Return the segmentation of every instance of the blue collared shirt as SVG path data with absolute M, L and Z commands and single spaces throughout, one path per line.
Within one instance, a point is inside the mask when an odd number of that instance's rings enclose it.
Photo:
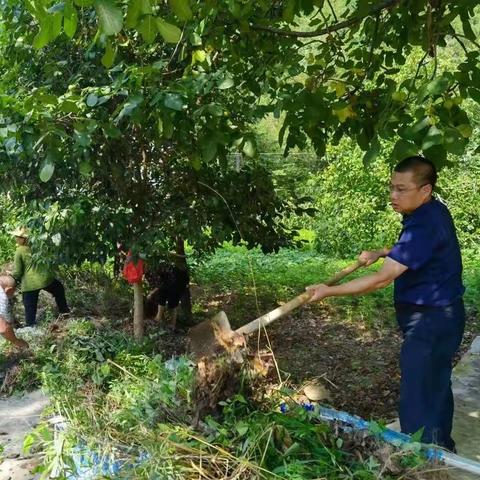
M 437 307 L 449 305 L 462 296 L 465 290 L 462 281 L 462 263 L 460 249 L 453 221 L 451 216 L 446 206 L 435 198 L 417 208 L 413 213 L 404 216 L 402 223 L 403 227 L 399 239 L 387 256 L 407 267 L 406 271 L 395 280 L 394 293 L 395 304 L 411 304 Z

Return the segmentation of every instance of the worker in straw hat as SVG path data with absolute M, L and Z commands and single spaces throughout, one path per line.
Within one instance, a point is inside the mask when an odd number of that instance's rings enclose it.
M 39 292 L 44 290 L 50 293 L 54 298 L 60 314 L 66 314 L 70 311 L 66 300 L 64 287 L 60 281 L 56 279 L 52 269 L 44 266 L 33 265 L 31 257 L 32 255 L 28 243 L 29 231 L 24 227 L 20 227 L 10 233 L 15 239 L 17 246 L 14 259 L 14 270 L 11 276 L 21 285 L 22 297 L 25 310 L 25 321 L 28 326 L 32 326 L 36 324 L 36 316 Z

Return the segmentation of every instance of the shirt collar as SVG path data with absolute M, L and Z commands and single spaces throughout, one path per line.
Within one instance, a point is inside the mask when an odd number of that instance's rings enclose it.
M 425 210 L 429 209 L 436 201 L 435 197 L 431 197 L 431 199 L 427 202 L 421 205 L 415 210 L 412 213 L 408 214 L 403 214 L 403 217 L 402 222 L 404 225 L 406 221 L 413 218 Z

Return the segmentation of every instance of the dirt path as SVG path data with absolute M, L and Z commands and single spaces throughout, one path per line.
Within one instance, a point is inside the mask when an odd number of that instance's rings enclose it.
M 480 462 L 480 335 L 473 342 L 469 350 L 462 358 L 455 368 L 452 383 L 455 401 L 455 411 L 454 418 L 453 437 L 456 441 L 459 454 L 475 461 Z M 468 480 L 480 477 L 473 475 L 468 475 L 460 472 L 456 472 L 451 476 L 457 480 Z
M 24 456 L 22 451 L 24 436 L 33 429 L 32 428 L 38 424 L 41 413 L 48 403 L 48 398 L 44 396 L 41 392 L 37 390 L 26 394 L 21 397 L 11 397 L 0 400 L 0 442 L 4 449 L 2 456 L 4 460 L 0 464 L 0 480 L 27 480 L 39 478 L 29 472 L 39 463 L 39 459 L 34 455 Z

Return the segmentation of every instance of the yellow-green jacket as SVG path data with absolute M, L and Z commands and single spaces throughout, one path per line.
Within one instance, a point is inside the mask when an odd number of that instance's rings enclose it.
M 23 292 L 27 292 L 41 289 L 49 285 L 54 279 L 54 274 L 51 269 L 33 266 L 31 260 L 31 250 L 27 245 L 17 246 L 14 259 L 14 270 L 12 274 L 16 281 L 21 283 L 20 287 Z

